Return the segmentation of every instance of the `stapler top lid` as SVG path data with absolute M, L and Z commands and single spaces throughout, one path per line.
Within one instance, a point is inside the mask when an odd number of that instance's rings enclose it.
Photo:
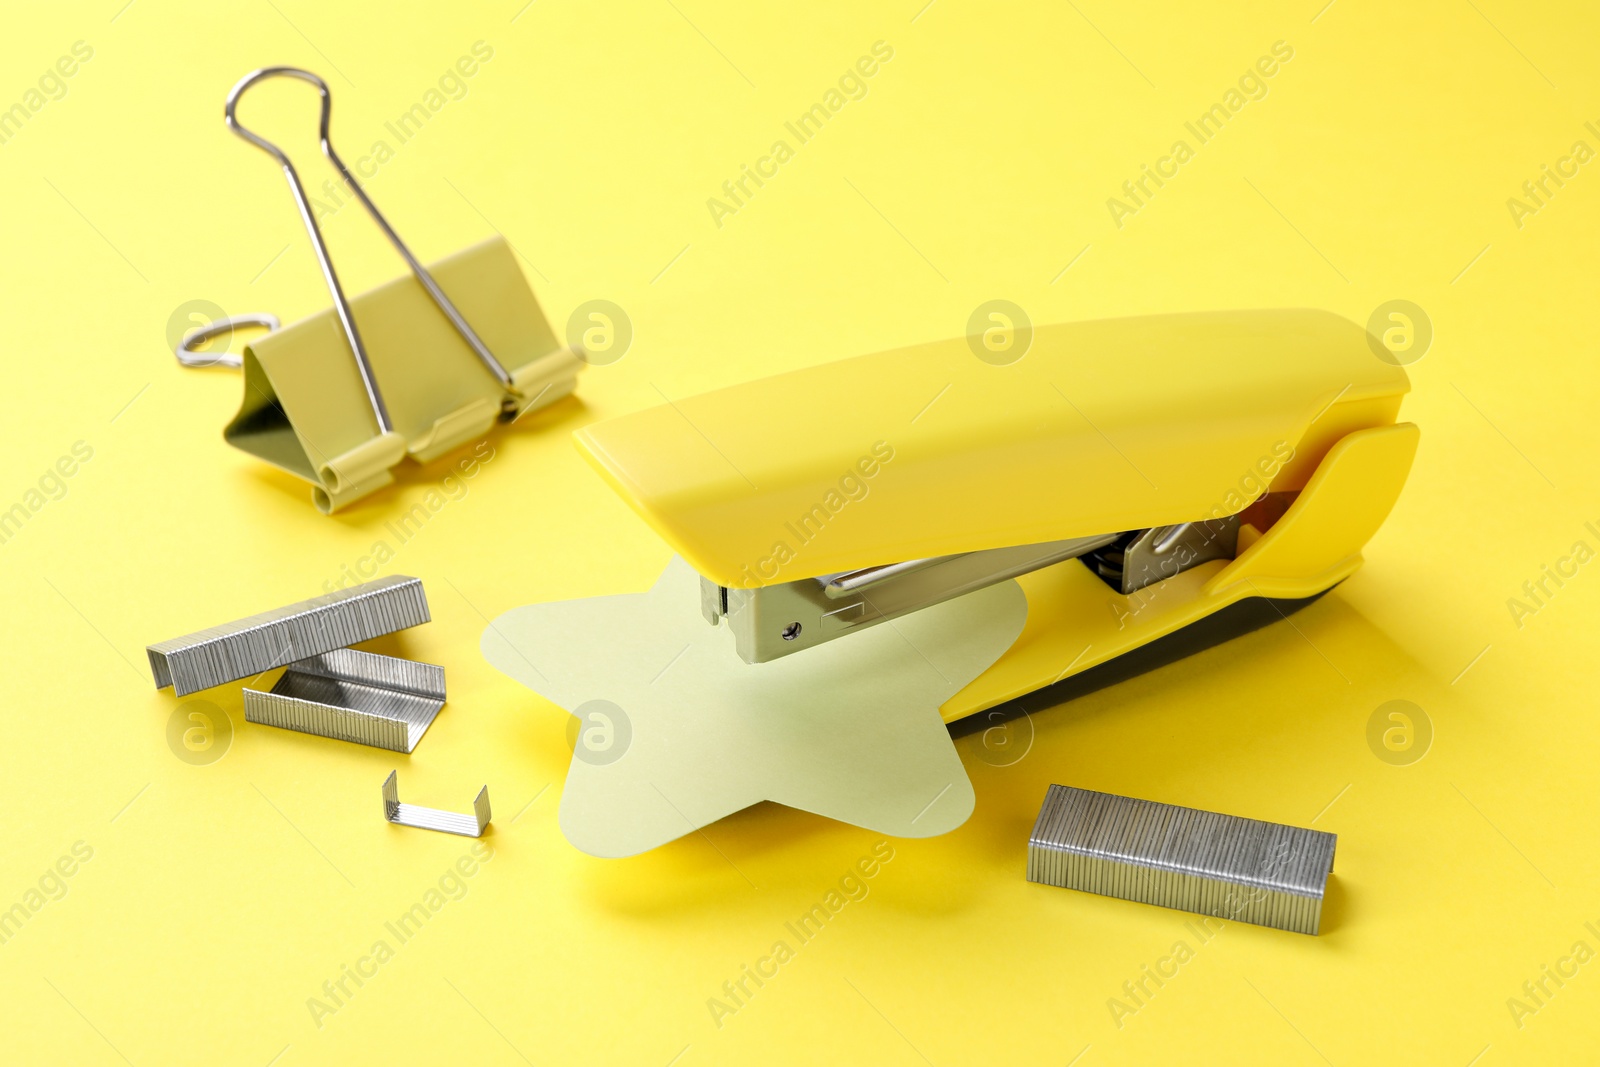
M 1352 429 L 1393 423 L 1409 381 L 1401 368 L 1376 357 L 1361 326 L 1326 311 L 1297 309 L 1184 314 L 1039 327 L 1024 358 L 1004 367 L 980 361 L 963 338 L 923 344 L 799 370 L 612 419 L 577 432 L 578 447 L 622 497 L 707 579 L 730 588 L 750 588 L 900 561 L 1068 539 L 1225 516 L 1245 508 L 1261 491 L 1240 492 L 1269 459 L 1274 492 L 1301 488 L 1331 446 Z

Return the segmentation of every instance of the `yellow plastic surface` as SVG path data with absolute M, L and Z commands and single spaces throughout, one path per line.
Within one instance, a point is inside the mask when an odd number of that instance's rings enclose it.
M 8 698 L 0 723 L 0 909 L 29 909 L 0 943 L 1 1062 L 19 1065 L 485 1065 L 1007 1064 L 1507 1067 L 1592 1061 L 1600 1027 L 1600 952 L 1598 634 L 1600 630 L 1599 160 L 1571 170 L 1574 140 L 1600 150 L 1599 13 L 1582 5 L 1444 4 L 933 3 L 513 2 L 392 5 L 119 1 L 9 5 L 0 44 L 0 105 L 18 104 L 65 55 L 78 64 L 0 144 L 4 222 L 0 484 L 0 625 Z M 1043 324 L 1231 307 L 1325 307 L 1359 325 L 1397 297 L 1423 307 L 1434 329 L 1402 411 L 1423 433 L 1406 487 L 1347 581 L 1284 621 L 1141 677 L 974 732 L 957 742 L 978 799 L 970 822 L 945 837 L 897 842 L 768 804 L 631 861 L 599 861 L 569 846 L 557 826 L 571 719 L 482 660 L 484 621 L 526 603 L 647 590 L 671 551 L 578 456 L 569 429 L 774 374 L 962 333 L 975 307 L 999 297 Z M 329 303 L 277 168 L 222 127 L 223 95 L 264 63 L 298 63 L 330 80 L 338 148 L 424 261 L 504 232 L 559 337 L 576 309 L 607 298 L 632 318 L 633 347 L 584 373 L 578 397 L 491 432 L 330 518 L 307 506 L 307 483 L 218 440 L 241 395 L 236 372 L 178 368 L 166 332 L 205 321 L 195 302 L 298 319 Z M 179 700 L 151 686 L 143 646 L 369 576 L 420 575 L 434 620 L 374 647 L 446 666 L 450 701 L 410 757 L 244 723 L 237 684 Z M 1051 781 L 1311 827 L 1340 835 L 1321 937 L 1230 924 L 1198 933 L 1190 916 L 1025 882 L 1026 837 Z M 388 282 L 401 267 L 360 206 L 328 197 L 310 87 L 274 81 L 252 90 L 246 120 L 299 164 L 350 293 Z M 384 824 L 379 786 L 398 767 L 405 801 L 461 811 L 487 782 L 495 818 L 482 842 Z M 1186 129 L 1282 39 L 1294 52 L 1218 132 L 1203 144 Z M 807 142 L 785 129 L 865 56 L 874 73 Z M 1120 190 L 1183 138 L 1196 153 L 1140 206 Z M 783 138 L 795 154 L 737 206 L 720 190 Z M 806 942 L 786 929 L 833 893 L 843 906 Z M 353 994 L 318 1025 L 306 1003 L 337 979 Z M 716 1020 L 707 1004 L 737 980 L 752 994 Z M 385 928 L 422 904 L 429 915 L 403 944 Z M 416 104 L 428 117 L 404 142 L 387 128 Z M 209 749 L 198 700 L 233 730 Z M 1379 709 L 1410 701 L 1411 748 L 1401 726 Z M 1522 187 L 1566 167 L 1538 205 Z M 1112 222 L 1111 196 L 1138 210 Z
M 647 409 L 578 431 L 579 446 L 623 498 L 703 575 L 731 588 L 757 586 L 907 559 L 1098 534 L 1231 514 L 1250 500 L 1239 492 L 1261 466 L 1295 452 L 1312 421 L 1340 404 L 1382 405 L 1389 420 L 1408 384 L 1403 369 L 1374 358 L 1364 329 L 1327 311 L 1291 310 L 1201 313 L 1037 327 L 1024 357 L 1000 367 L 976 358 L 966 336 L 812 367 Z
M 948 723 L 1064 680 L 1196 622 L 1246 597 L 1299 599 L 1317 595 L 1353 574 L 1361 562 L 1360 551 L 1390 513 L 1411 467 L 1419 436 L 1417 426 L 1408 423 L 1360 430 L 1336 443 L 1285 514 L 1235 560 L 1204 563 L 1125 596 L 1114 591 L 1075 559 L 1019 578 L 1029 601 L 1029 621 L 1021 637 L 1001 659 L 940 708 Z

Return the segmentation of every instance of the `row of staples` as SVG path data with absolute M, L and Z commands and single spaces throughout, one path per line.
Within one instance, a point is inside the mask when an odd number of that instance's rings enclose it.
M 1309 934 L 1318 933 L 1327 878 L 1332 869 L 1336 838 L 1334 834 L 1052 784 L 1029 839 L 1028 877 L 1030 881 Z

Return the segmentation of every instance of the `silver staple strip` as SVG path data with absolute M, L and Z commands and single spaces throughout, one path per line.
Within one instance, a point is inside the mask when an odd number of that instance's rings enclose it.
M 406 576 L 391 576 L 148 646 L 147 653 L 157 689 L 172 686 L 180 696 L 258 674 L 264 671 L 429 621 L 430 615 L 420 579 Z
M 1332 871 L 1337 838 L 1335 834 L 1051 784 L 1029 840 L 1027 877 L 1030 881 L 1309 934 L 1318 934 L 1327 879 Z
M 474 812 L 470 815 L 450 812 L 401 803 L 398 798 L 397 783 L 397 772 L 393 771 L 383 783 L 382 791 L 385 820 L 394 824 L 479 838 L 491 820 L 491 808 L 486 785 L 481 788 L 473 803 Z
M 339 649 L 292 663 L 269 692 L 245 688 L 243 692 L 246 721 L 410 754 L 441 710 L 446 698 L 443 667 L 346 648 Z

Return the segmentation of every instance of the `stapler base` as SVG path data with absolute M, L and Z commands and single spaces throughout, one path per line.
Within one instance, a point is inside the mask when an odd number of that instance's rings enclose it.
M 1137 677 L 1282 621 L 1320 600 L 1330 589 L 1300 599 L 1249 597 L 1233 603 L 1178 630 L 1024 696 L 950 722 L 948 727 L 955 738 L 986 730 L 1042 708 L 1060 705 Z

